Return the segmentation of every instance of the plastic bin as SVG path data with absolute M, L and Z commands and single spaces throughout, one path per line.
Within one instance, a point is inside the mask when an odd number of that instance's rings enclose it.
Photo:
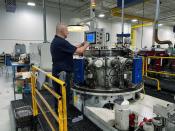
M 14 109 L 14 113 L 16 125 L 16 129 L 21 128 L 27 127 L 31 127 L 32 129 L 33 117 L 31 106 L 24 106 L 22 107 L 21 107 Z

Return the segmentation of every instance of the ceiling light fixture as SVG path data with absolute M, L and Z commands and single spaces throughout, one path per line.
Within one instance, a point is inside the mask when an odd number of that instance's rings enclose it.
M 37 5 L 33 2 L 27 2 L 27 5 L 30 6 L 34 6 Z
M 85 27 L 81 25 L 69 25 L 68 27 L 68 31 L 71 32 L 84 32 L 85 31 Z
M 158 26 L 163 26 L 163 24 L 158 24 Z
M 132 19 L 131 22 L 137 22 L 139 20 L 135 19 Z
M 99 14 L 98 17 L 103 18 L 105 17 L 105 14 Z

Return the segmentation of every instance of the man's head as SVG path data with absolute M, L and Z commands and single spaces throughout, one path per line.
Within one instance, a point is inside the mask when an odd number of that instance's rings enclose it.
M 67 38 L 68 34 L 69 34 L 67 26 L 63 24 L 57 24 L 56 29 L 56 35 L 60 36 L 64 38 Z

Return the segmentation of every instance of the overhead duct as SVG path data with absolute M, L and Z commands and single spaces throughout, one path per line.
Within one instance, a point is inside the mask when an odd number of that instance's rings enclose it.
M 160 0 L 157 0 L 156 7 L 156 12 L 154 24 L 154 41 L 158 44 L 166 44 L 171 45 L 172 43 L 170 40 L 160 41 L 158 37 L 158 23 L 159 19 L 160 7 Z

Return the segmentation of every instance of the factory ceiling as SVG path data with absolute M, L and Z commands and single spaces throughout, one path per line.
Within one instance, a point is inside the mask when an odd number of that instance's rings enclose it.
M 63 8 L 65 8 L 72 11 L 72 12 L 79 13 L 81 17 L 89 17 L 89 14 L 90 0 L 50 0 L 46 0 L 47 2 L 47 6 L 58 8 L 59 4 L 59 1 L 60 1 L 62 9 Z M 156 0 L 145 0 L 145 2 L 143 3 L 138 4 L 125 8 L 125 13 L 131 15 L 149 18 L 152 19 L 154 19 L 156 3 Z M 161 0 L 160 15 L 160 22 L 166 24 L 170 25 L 174 25 L 175 23 L 175 0 Z M 114 20 L 116 19 L 117 21 L 117 17 L 113 16 L 112 17 L 111 9 L 117 7 L 117 0 L 95 0 L 97 1 L 97 5 L 96 14 L 103 13 L 107 14 L 106 15 L 106 19 Z M 42 4 L 42 0 L 33 0 L 37 3 Z M 24 2 L 29 0 L 17 0 L 17 2 Z M 128 19 L 125 20 L 128 21 Z
M 147 0 L 146 2 L 139 4 L 133 6 L 125 9 L 125 13 L 128 14 L 139 16 L 143 17 L 143 16 L 147 18 L 154 19 L 155 13 L 156 4 L 156 0 Z M 160 9 L 160 21 L 161 23 L 170 24 L 175 24 L 175 0 L 161 0 Z M 144 15 L 143 13 L 144 11 Z
M 125 13 L 131 15 L 143 17 L 154 19 L 155 14 L 156 0 L 145 0 L 145 2 L 143 3 L 137 4 L 127 8 L 125 8 Z M 170 25 L 174 25 L 175 23 L 175 0 L 161 0 L 160 15 L 160 22 L 166 24 Z M 71 10 L 77 13 L 77 12 L 81 12 L 81 16 L 89 16 L 89 0 L 61 0 L 61 3 L 64 5 L 70 6 L 74 6 L 76 7 Z M 115 7 L 117 7 L 117 0 L 96 0 L 97 2 L 97 8 L 96 13 L 106 13 L 107 19 L 114 19 L 117 17 L 112 16 L 111 13 L 111 9 Z M 47 1 L 57 2 L 60 0 L 49 0 Z

